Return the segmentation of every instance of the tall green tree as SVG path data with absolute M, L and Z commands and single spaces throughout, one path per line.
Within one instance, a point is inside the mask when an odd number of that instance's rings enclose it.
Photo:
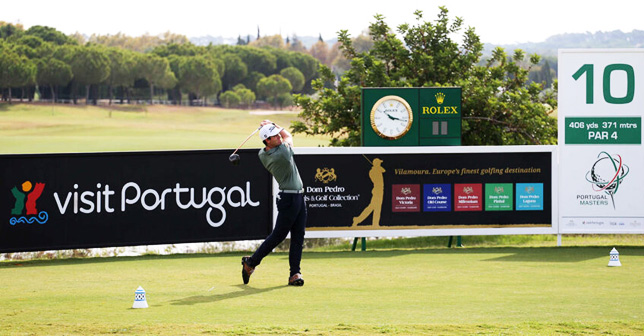
M 71 45 L 61 45 L 63 46 L 56 47 L 53 51 L 53 52 L 52 56 L 57 59 L 62 61 L 70 65 L 71 66 L 76 50 L 81 47 Z
M 169 88 L 174 86 L 175 79 L 174 74 L 171 69 L 168 60 L 154 54 L 146 54 L 141 57 L 140 70 L 140 75 L 148 81 L 150 88 L 150 103 L 152 103 L 154 94 L 154 87 L 159 86 L 163 88 Z
M 243 84 L 249 89 L 255 92 L 259 92 L 257 90 L 257 85 L 259 81 L 267 77 L 263 74 L 255 71 L 249 73 L 242 83 Z
M 57 103 L 57 88 L 61 86 L 66 86 L 73 79 L 73 74 L 70 66 L 64 62 L 53 58 L 49 58 L 45 59 L 37 59 L 37 83 L 41 86 L 46 86 L 50 88 L 53 103 Z
M 299 133 L 332 135 L 331 146 L 360 146 L 361 87 L 409 87 L 454 86 L 462 87 L 463 96 L 462 103 L 462 141 L 463 145 L 544 144 L 556 143 L 556 120 L 548 115 L 549 110 L 557 105 L 554 96 L 538 83 L 527 84 L 529 67 L 539 62 L 539 56 L 535 55 L 528 57 L 519 49 L 509 58 L 501 48 L 496 49 L 492 58 L 480 65 L 483 46 L 473 27 L 468 27 L 457 41 L 453 36 L 463 31 L 463 20 L 457 17 L 452 22 L 445 7 L 439 7 L 437 20 L 425 22 L 421 11 L 415 11 L 417 24 L 413 25 L 403 24 L 398 27 L 398 34 L 394 33 L 381 15 L 375 15 L 375 22 L 370 25 L 369 32 L 373 45 L 368 51 L 358 53 L 346 31 L 340 31 L 339 39 L 344 56 L 351 61 L 351 68 L 345 72 L 334 89 L 327 89 L 324 84 L 333 83 L 335 76 L 327 66 L 321 66 L 321 77 L 312 83 L 318 97 L 296 96 L 296 102 L 303 108 L 300 117 L 305 121 L 293 123 L 293 131 Z
M 254 71 L 264 74 L 265 76 L 269 76 L 275 73 L 277 58 L 269 50 L 248 46 L 236 46 L 230 50 L 237 54 L 247 66 L 249 74 Z
M 75 40 L 54 28 L 45 26 L 36 25 L 31 27 L 25 31 L 25 35 L 37 36 L 43 40 L 49 42 L 59 45 L 68 44 L 77 44 Z
M 297 68 L 293 67 L 288 67 L 280 70 L 280 75 L 285 78 L 291 83 L 293 92 L 297 92 L 301 91 L 304 86 L 305 80 L 304 76 Z
M 228 53 L 223 56 L 223 61 L 225 65 L 225 69 L 222 78 L 222 84 L 223 90 L 229 90 L 239 83 L 247 76 L 248 72 L 248 68 L 238 55 Z
M 136 72 L 137 66 L 137 54 L 128 50 L 113 47 L 106 49 L 106 55 L 108 56 L 110 63 L 110 72 L 105 82 L 108 86 L 109 104 L 112 104 L 114 88 L 121 87 L 126 90 L 134 85 L 135 78 L 137 74 Z
M 73 57 L 71 62 L 71 66 L 74 77 L 74 81 L 81 85 L 85 85 L 86 89 L 86 103 L 89 103 L 90 86 L 99 84 L 108 78 L 110 74 L 110 60 L 104 48 L 93 46 L 89 46 L 85 47 L 79 47 L 74 49 Z M 94 100 L 94 104 L 96 104 L 96 97 Z
M 16 44 L 25 45 L 35 50 L 36 49 L 40 47 L 45 41 L 39 37 L 31 35 L 23 35 L 15 41 Z
M 24 32 L 23 26 L 20 24 L 12 25 L 14 24 L 3 22 L 5 21 L 0 21 L 0 39 L 6 39 L 15 38 L 20 36 L 25 33 Z
M 249 89 L 247 89 L 243 84 L 239 84 L 232 90 L 239 96 L 240 100 L 240 104 L 244 105 L 245 107 L 250 108 L 255 101 L 256 100 L 256 96 L 254 92 Z
M 221 104 L 224 108 L 236 107 L 240 104 L 241 100 L 238 94 L 232 90 L 231 90 L 224 92 L 220 95 L 219 100 Z
M 268 51 L 275 56 L 276 60 L 276 71 L 280 71 L 285 68 L 293 66 L 292 61 L 292 52 L 285 49 L 280 49 L 271 47 L 267 47 L 264 49 Z
M 176 79 L 175 86 L 167 90 L 169 99 L 175 102 L 175 104 L 182 105 L 182 92 L 180 84 L 181 82 L 181 63 L 183 62 L 184 56 L 181 56 L 172 54 L 166 57 L 168 59 L 171 71 L 172 71 Z
M 217 71 L 215 64 L 204 56 L 194 56 L 192 57 L 181 57 L 179 61 L 179 74 L 178 78 L 181 89 L 194 94 L 199 99 L 203 99 L 203 105 L 205 105 L 205 99 L 209 96 L 218 93 L 222 87 L 221 80 Z
M 300 90 L 308 93 L 311 89 L 310 85 L 312 80 L 318 77 L 318 71 L 320 63 L 317 59 L 310 55 L 303 53 L 291 52 L 291 60 L 292 66 L 296 67 L 304 76 L 304 89 Z
M 12 99 L 11 88 L 21 88 L 35 82 L 36 71 L 36 67 L 34 63 L 26 57 L 4 49 L 0 54 L 0 89 L 4 88 L 8 89 L 8 93 L 7 100 L 11 103 Z
M 282 95 L 287 94 L 293 89 L 289 81 L 285 78 L 279 75 L 272 75 L 260 80 L 257 85 L 257 90 L 260 95 L 267 97 L 270 102 L 275 106 L 280 105 L 280 101 L 279 97 Z

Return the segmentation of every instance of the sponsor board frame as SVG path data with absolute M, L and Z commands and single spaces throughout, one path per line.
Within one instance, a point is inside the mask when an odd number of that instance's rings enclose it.
M 361 147 L 339 148 L 295 148 L 295 158 L 305 185 L 305 195 L 309 201 L 307 207 L 309 214 L 306 238 L 369 237 L 422 236 L 486 235 L 527 234 L 558 234 L 558 191 L 557 146 L 468 146 L 466 147 Z M 457 225 L 426 225 L 418 222 L 418 217 L 423 215 L 416 214 L 415 225 L 400 225 L 395 222 L 396 215 L 405 213 L 389 211 L 388 221 L 392 226 L 383 225 L 378 227 L 360 224 L 356 227 L 350 229 L 346 227 L 311 227 L 311 223 L 318 221 L 321 217 L 329 221 L 346 221 L 357 214 L 351 213 L 328 215 L 317 213 L 310 208 L 312 196 L 317 189 L 311 189 L 311 175 L 324 174 L 327 167 L 318 166 L 307 161 L 322 160 L 326 157 L 339 156 L 353 157 L 350 166 L 357 166 L 355 156 L 363 156 L 362 160 L 367 166 L 374 165 L 369 160 L 379 156 L 387 156 L 390 170 L 391 159 L 397 156 L 412 155 L 416 156 L 449 155 L 461 156 L 465 160 L 469 160 L 468 156 L 483 155 L 513 155 L 540 154 L 549 157 L 547 184 L 547 195 L 543 198 L 548 200 L 545 211 L 546 222 L 539 225 L 494 225 L 489 223 L 490 218 L 485 219 L 489 222 L 483 225 L 477 225 L 467 218 Z M 513 211 L 494 211 L 495 215 L 517 214 L 521 212 L 514 208 Z M 393 193 L 389 191 L 385 191 L 383 204 L 388 204 Z M 476 219 L 476 213 L 481 214 L 486 205 L 482 204 L 483 210 L 469 215 Z M 274 183 L 274 200 L 277 196 L 278 189 Z M 364 183 L 361 195 L 368 194 L 369 190 L 364 191 Z M 362 166 L 362 174 L 364 180 L 365 170 Z M 385 189 L 391 186 L 385 182 Z M 274 215 L 278 214 L 274 206 Z M 348 190 L 347 199 L 351 196 Z M 408 191 L 415 192 L 410 187 Z M 383 211 L 383 218 L 387 214 Z M 450 214 L 441 214 L 446 217 Z M 369 216 L 373 218 L 373 213 Z
M 641 187 L 644 183 L 644 148 L 642 144 L 642 125 L 644 94 L 640 84 L 644 81 L 644 49 L 559 49 L 559 81 L 558 104 L 560 169 L 560 233 L 565 234 L 644 234 L 644 209 L 641 205 L 644 200 Z
M 86 248 L 264 239 L 272 229 L 270 197 L 271 193 L 270 176 L 256 158 L 257 150 L 244 149 L 239 151 L 243 156 L 250 157 L 237 167 L 228 162 L 229 150 L 192 151 L 126 152 L 0 155 L 0 212 L 4 216 L 0 228 L 0 252 L 14 252 Z

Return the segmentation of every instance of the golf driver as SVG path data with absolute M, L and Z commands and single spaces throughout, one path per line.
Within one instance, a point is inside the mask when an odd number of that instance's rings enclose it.
M 238 165 L 240 162 L 240 156 L 236 153 L 249 139 L 261 129 L 261 125 L 249 135 L 238 147 L 229 157 L 229 161 L 234 165 Z

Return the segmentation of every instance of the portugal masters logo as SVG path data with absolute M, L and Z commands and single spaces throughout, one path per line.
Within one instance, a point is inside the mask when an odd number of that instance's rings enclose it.
M 621 155 L 616 154 L 612 156 L 603 150 L 598 156 L 590 171 L 587 172 L 586 176 L 586 180 L 593 185 L 593 190 L 599 192 L 603 192 L 611 197 L 613 208 L 615 208 L 615 203 L 613 197 L 617 192 L 622 182 L 629 172 L 629 167 L 623 163 Z
M 38 212 L 36 203 L 43 191 L 46 183 L 36 183 L 35 186 L 29 181 L 25 181 L 20 187 L 20 191 L 18 187 L 11 188 L 11 191 L 15 200 L 14 208 L 10 211 L 13 216 L 10 219 L 10 224 L 15 225 L 19 223 L 27 223 L 31 224 L 35 222 L 42 224 L 46 223 L 48 220 L 48 213 L 44 211 Z

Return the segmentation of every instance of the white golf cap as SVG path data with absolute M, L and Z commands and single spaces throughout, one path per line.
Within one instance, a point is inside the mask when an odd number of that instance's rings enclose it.
M 263 141 L 267 139 L 267 138 L 278 134 L 281 132 L 282 128 L 279 127 L 273 124 L 267 124 L 263 126 L 262 126 L 259 132 L 260 139 Z

